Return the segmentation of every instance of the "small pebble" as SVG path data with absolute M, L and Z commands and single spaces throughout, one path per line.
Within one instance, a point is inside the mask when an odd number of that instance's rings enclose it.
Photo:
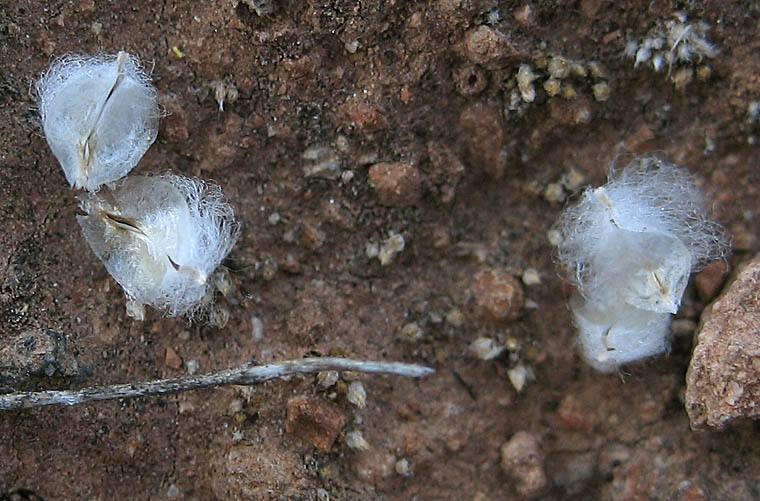
M 681 89 L 687 85 L 693 80 L 694 76 L 694 70 L 690 67 L 682 67 L 675 72 L 671 78 L 671 80 L 677 90 Z
M 365 440 L 361 431 L 351 431 L 347 432 L 345 436 L 346 444 L 349 448 L 359 450 L 368 450 L 370 447 L 369 443 Z
M 165 351 L 165 365 L 170 368 L 175 369 L 179 369 L 182 365 L 182 359 L 178 355 L 174 349 L 168 346 Z
M 609 85 L 605 82 L 600 82 L 592 86 L 592 91 L 594 96 L 597 101 L 602 102 L 608 100 L 610 96 L 610 92 Z
M 522 273 L 521 279 L 526 286 L 538 285 L 542 283 L 542 281 L 539 273 L 536 269 L 532 268 L 528 268 Z
M 322 371 L 317 374 L 317 381 L 319 386 L 325 389 L 330 388 L 338 382 L 340 376 L 337 371 Z
M 474 296 L 478 313 L 483 319 L 500 321 L 516 319 L 524 303 L 524 295 L 520 282 L 511 275 L 507 269 L 501 268 L 480 271 L 473 278 L 472 292 Z
M 564 190 L 560 183 L 551 183 L 547 185 L 547 186 L 543 194 L 544 199 L 550 202 L 555 203 L 561 203 L 565 201 L 566 195 Z
M 352 404 L 360 408 L 366 408 L 366 400 L 367 398 L 365 389 L 363 385 L 360 381 L 354 381 L 349 385 L 347 393 L 347 400 Z
M 528 370 L 522 365 L 517 365 L 516 367 L 512 368 L 507 371 L 508 378 L 515 389 L 518 393 L 521 392 L 525 385 L 527 378 L 528 374 Z
M 365 245 L 365 255 L 370 259 L 374 258 L 378 256 L 380 248 L 378 242 L 368 241 Z
M 395 464 L 395 470 L 397 474 L 404 476 L 408 476 L 411 474 L 409 462 L 406 458 L 400 458 Z
M 241 412 L 243 408 L 243 403 L 241 399 L 234 399 L 230 402 L 229 407 L 229 412 L 233 415 Z
M 538 440 L 533 434 L 523 431 L 518 431 L 512 438 L 501 447 L 501 464 L 502 470 L 516 481 L 515 487 L 519 495 L 528 498 L 534 498 L 543 492 L 547 487 L 548 483 L 544 467 L 545 455 L 541 449 Z
M 551 245 L 556 246 L 560 245 L 563 239 L 560 231 L 553 229 L 547 231 L 547 239 Z
M 353 171 L 351 170 L 346 170 L 341 173 L 341 181 L 345 184 L 346 184 L 350 183 L 353 179 L 355 175 Z
M 469 349 L 476 357 L 482 360 L 490 360 L 497 357 L 504 352 L 505 348 L 504 346 L 499 344 L 491 338 L 485 337 L 480 337 L 471 343 Z
M 547 94 L 551 97 L 555 96 L 559 93 L 561 89 L 561 85 L 560 81 L 554 78 L 549 78 L 543 83 L 543 87 Z
M 195 360 L 191 360 L 186 363 L 186 368 L 189 375 L 195 375 L 199 370 L 199 362 Z
M 403 338 L 410 341 L 416 341 L 422 338 L 423 334 L 422 330 L 417 322 L 411 322 L 404 325 L 401 330 L 400 333 Z
M 532 82 L 538 78 L 538 77 L 531 69 L 530 65 L 522 64 L 519 68 L 516 78 L 521 97 L 524 102 L 532 102 L 535 100 L 536 94 L 535 88 Z
M 396 254 L 400 253 L 405 247 L 405 241 L 402 235 L 398 234 L 389 236 L 383 243 L 380 248 L 377 256 L 380 262 L 381 266 L 385 266 L 391 263 Z
M 568 77 L 572 68 L 572 64 L 566 59 L 560 56 L 556 56 L 551 58 L 548 65 L 548 71 L 551 77 L 560 80 Z
M 572 192 L 576 191 L 583 185 L 585 181 L 585 177 L 581 172 L 574 168 L 570 168 L 566 174 L 562 177 L 561 184 L 568 190 Z
M 445 319 L 446 323 L 454 327 L 461 327 L 464 323 L 465 317 L 462 311 L 456 308 L 452 308 L 446 315 Z

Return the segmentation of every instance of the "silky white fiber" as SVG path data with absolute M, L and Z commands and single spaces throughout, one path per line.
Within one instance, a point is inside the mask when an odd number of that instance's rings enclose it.
M 559 261 L 567 276 L 577 286 L 578 296 L 571 303 L 579 333 L 579 344 L 585 359 L 598 370 L 609 370 L 621 364 L 658 354 L 666 350 L 670 316 L 678 311 L 690 274 L 708 261 L 722 256 L 727 246 L 720 226 L 707 218 L 704 197 L 688 171 L 653 157 L 638 158 L 620 172 L 613 172 L 606 186 L 587 189 L 576 204 L 566 209 L 556 226 L 561 235 L 558 251 Z
M 210 278 L 237 240 L 240 229 L 232 208 L 224 199 L 220 187 L 173 174 L 153 177 L 132 176 L 117 183 L 115 188 L 80 196 L 80 205 L 86 214 L 77 217 L 86 239 L 93 251 L 124 290 L 128 300 L 128 313 L 140 319 L 146 304 L 165 312 L 169 316 L 184 316 L 193 317 L 207 306 L 213 294 L 213 282 Z
M 138 162 L 156 139 L 160 112 L 156 99 L 156 92 L 137 58 L 124 52 L 115 55 L 101 56 L 69 55 L 57 59 L 36 84 L 39 111 L 45 137 L 53 153 L 63 168 L 67 180 L 72 187 L 95 191 L 103 184 L 117 180 L 126 175 Z

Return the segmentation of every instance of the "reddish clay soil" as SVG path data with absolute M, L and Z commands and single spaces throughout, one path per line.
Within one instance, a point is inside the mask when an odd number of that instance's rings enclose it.
M 681 329 L 669 354 L 605 376 L 587 367 L 577 354 L 567 298 L 571 288 L 558 276 L 547 234 L 563 207 L 584 185 L 603 183 L 609 166 L 652 151 L 695 172 L 712 202 L 713 213 L 733 238 L 732 268 L 758 251 L 758 127 L 747 109 L 760 95 L 759 8 L 752 2 L 548 0 L 329 1 L 19 1 L 0 4 L 0 392 L 72 388 L 180 376 L 197 364 L 202 373 L 258 362 L 324 355 L 420 363 L 437 369 L 433 376 L 420 380 L 360 375 L 367 396 L 364 409 L 347 401 L 351 375 L 326 388 L 315 376 L 293 377 L 250 389 L 233 387 L 169 396 L 0 413 L 0 499 L 261 499 L 621 499 L 759 499 L 760 437 L 752 422 L 717 433 L 692 433 L 682 402 L 694 324 L 710 298 L 691 285 L 679 316 Z M 133 173 L 173 172 L 217 181 L 235 207 L 244 231 L 227 262 L 235 292 L 219 302 L 231 315 L 223 329 L 194 324 L 149 310 L 143 323 L 126 316 L 124 294 L 89 249 L 76 223 L 77 201 L 41 133 L 35 110 L 34 84 L 56 55 L 114 51 L 137 53 L 148 64 L 164 108 L 159 137 Z M 677 90 L 669 77 L 622 55 L 627 42 L 678 11 L 712 25 L 708 38 L 721 50 L 702 77 Z M 517 68 L 556 55 L 604 68 L 601 74 L 569 77 L 576 96 L 550 96 L 538 80 L 533 103 L 511 102 Z M 494 360 L 478 360 L 468 347 L 478 337 L 489 337 L 510 348 Z M 520 393 L 510 381 L 508 370 L 522 366 L 530 376 Z M 403 236 L 404 250 L 386 255 L 382 248 L 393 235 Z M 519 280 L 529 267 L 539 271 L 540 284 Z M 597 83 L 606 83 L 609 97 L 593 95 Z M 263 322 L 263 337 L 253 335 L 254 318 Z M 369 448 L 355 448 L 359 431 Z M 215 97 L 218 90 L 225 100 L 222 112 Z

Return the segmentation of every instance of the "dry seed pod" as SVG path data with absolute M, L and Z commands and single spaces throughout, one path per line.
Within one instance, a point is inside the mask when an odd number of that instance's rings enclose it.
M 183 316 L 194 317 L 197 313 L 210 311 L 210 301 L 215 283 L 211 276 L 231 249 L 239 236 L 239 225 L 234 216 L 233 209 L 224 199 L 220 187 L 173 174 L 155 177 L 133 176 L 118 182 L 114 188 L 80 196 L 80 205 L 87 215 L 76 216 L 86 239 L 93 251 L 124 290 L 128 300 L 127 309 L 129 315 L 142 320 L 144 313 L 143 305 L 147 304 L 165 312 L 169 316 Z
M 600 371 L 610 372 L 622 364 L 664 352 L 668 346 L 670 316 L 678 311 L 690 274 L 709 260 L 723 256 L 727 247 L 720 226 L 707 218 L 704 196 L 692 177 L 687 171 L 653 157 L 645 157 L 636 160 L 621 172 L 613 172 L 606 186 L 586 190 L 578 203 L 567 208 L 556 225 L 561 236 L 558 246 L 560 264 L 577 287 L 578 295 L 570 302 L 579 332 L 578 341 L 582 354 L 588 363 Z
M 646 311 L 676 313 L 690 273 L 703 264 L 724 254 L 726 246 L 721 227 L 707 218 L 704 196 L 688 171 L 653 157 L 645 157 L 636 160 L 621 172 L 613 172 L 607 185 L 586 191 L 578 203 L 566 209 L 556 226 L 563 236 L 558 249 L 560 263 L 583 296 L 596 303 L 616 304 L 621 301 Z
M 97 57 L 78 55 L 65 56 L 57 60 L 36 84 L 39 111 L 46 140 L 62 167 L 70 185 L 92 191 L 109 182 L 115 181 L 126 175 L 138 162 L 156 138 L 160 112 L 156 99 L 156 92 L 136 57 L 123 52 L 114 55 Z

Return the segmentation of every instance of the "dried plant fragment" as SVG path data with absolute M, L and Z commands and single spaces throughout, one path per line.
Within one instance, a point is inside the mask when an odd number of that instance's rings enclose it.
M 144 314 L 143 305 L 150 305 L 172 316 L 184 316 L 193 317 L 207 312 L 216 281 L 210 279 L 239 236 L 239 227 L 232 208 L 224 199 L 220 187 L 173 174 L 155 177 L 132 176 L 116 184 L 115 188 L 80 196 L 80 205 L 86 214 L 77 217 L 86 239 L 93 251 L 124 290 L 128 300 L 127 309 L 129 315 L 142 320 Z
M 156 139 L 160 113 L 155 90 L 137 58 L 124 52 L 114 55 L 102 56 L 68 55 L 57 60 L 36 84 L 40 117 L 47 142 L 63 169 L 68 182 L 72 187 L 95 191 L 103 184 L 120 179 L 133 168 Z

